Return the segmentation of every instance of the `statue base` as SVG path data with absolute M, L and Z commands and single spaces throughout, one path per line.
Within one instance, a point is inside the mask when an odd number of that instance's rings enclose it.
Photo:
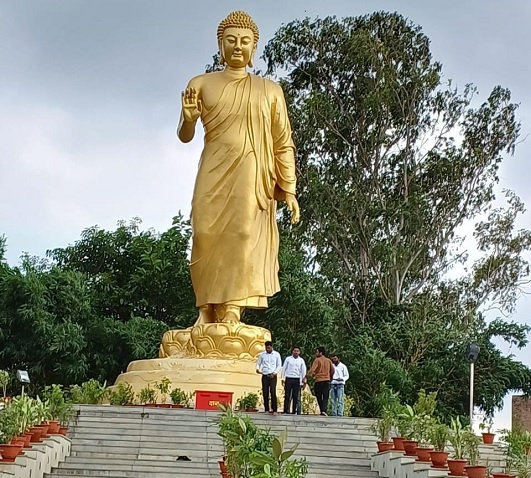
M 256 373 L 255 361 L 235 359 L 188 358 L 184 357 L 170 357 L 147 360 L 134 361 L 128 367 L 127 372 L 121 374 L 117 379 L 115 384 L 122 382 L 130 384 L 136 394 L 148 385 L 153 389 L 156 382 L 160 382 L 166 376 L 172 383 L 172 388 L 179 388 L 188 393 L 192 393 L 198 390 L 218 392 L 233 392 L 233 407 L 241 396 L 252 392 L 257 393 L 261 398 L 261 375 Z M 284 393 L 279 378 L 277 396 Z M 280 411 L 283 404 L 279 402 Z
M 124 382 L 130 384 L 136 395 L 148 385 L 154 390 L 156 383 L 167 377 L 171 383 L 171 389 L 179 388 L 190 395 L 197 391 L 226 392 L 233 393 L 233 407 L 244 394 L 257 393 L 262 401 L 261 382 L 261 375 L 256 373 L 256 361 L 258 354 L 264 350 L 264 342 L 271 339 L 271 333 L 266 329 L 239 323 L 217 323 L 197 325 L 184 330 L 171 330 L 164 334 L 157 359 L 138 360 L 129 364 L 126 372 L 119 375 L 114 385 Z M 284 391 L 279 377 L 277 384 L 278 410 L 282 412 Z M 305 390 L 306 401 L 314 402 L 314 397 Z

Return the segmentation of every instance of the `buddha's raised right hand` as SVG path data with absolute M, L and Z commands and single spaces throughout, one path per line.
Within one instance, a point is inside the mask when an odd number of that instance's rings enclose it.
M 186 122 L 195 123 L 201 114 L 202 108 L 201 100 L 199 100 L 197 91 L 194 87 L 190 87 L 182 92 L 182 110 L 184 119 Z

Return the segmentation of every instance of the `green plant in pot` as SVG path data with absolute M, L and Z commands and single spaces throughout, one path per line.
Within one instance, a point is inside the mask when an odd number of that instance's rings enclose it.
M 160 394 L 160 404 L 161 406 L 169 408 L 171 404 L 166 404 L 167 398 L 170 391 L 171 383 L 171 381 L 166 377 L 164 377 L 161 381 L 155 384 L 155 387 L 159 390 Z
M 403 439 L 403 445 L 406 456 L 416 456 L 416 449 L 418 445 L 418 441 L 413 439 L 414 429 L 413 427 L 416 414 L 413 408 L 409 405 L 405 405 L 402 410 L 402 411 L 398 416 L 396 427 L 400 435 Z
M 505 443 L 507 448 L 507 454 L 504 478 L 508 476 L 515 476 L 519 478 L 531 478 L 531 433 L 527 431 L 523 430 L 521 426 L 516 426 L 511 430 L 504 429 L 499 431 L 501 434 L 501 441 Z
M 449 453 L 445 451 L 447 443 L 449 439 L 449 429 L 447 425 L 443 423 L 434 422 L 428 431 L 430 444 L 431 443 L 435 449 L 429 453 L 433 468 L 446 468 L 446 463 Z
M 156 390 L 152 389 L 149 384 L 145 388 L 141 389 L 138 395 L 138 399 L 140 403 L 144 405 L 150 407 L 148 406 L 154 407 L 156 406 L 157 396 Z
M 109 401 L 110 405 L 114 405 L 125 406 L 134 404 L 135 396 L 133 389 L 131 385 L 123 382 L 121 382 L 113 388 L 108 394 Z
M 15 397 L 10 404 L 5 410 L 10 410 L 14 415 L 17 425 L 16 435 L 20 437 L 24 437 L 25 441 L 25 446 L 28 446 L 32 436 L 29 429 L 37 423 L 37 418 L 33 400 L 26 395 Z M 38 436 L 40 438 L 40 432 Z
M 413 440 L 419 444 L 415 449 L 417 457 L 417 461 L 426 462 L 430 462 L 430 452 L 433 451 L 434 447 L 430 445 L 430 431 L 433 427 L 436 421 L 433 417 L 425 414 L 416 414 L 411 421 L 411 435 Z
M 9 383 L 9 374 L 8 372 L 4 370 L 0 370 L 0 386 L 2 389 L 3 398 L 5 402 L 5 400 L 7 393 L 7 387 Z
M 239 398 L 237 402 L 237 408 L 242 411 L 251 412 L 258 412 L 258 404 L 260 399 L 257 393 L 250 393 L 246 394 Z
M 188 403 L 190 399 L 190 396 L 180 388 L 176 388 L 171 391 L 170 396 L 172 403 L 174 408 L 184 408 Z
M 17 455 L 21 453 L 24 446 L 24 441 L 12 441 L 17 434 L 19 429 L 19 425 L 17 422 L 17 414 L 15 409 L 10 406 L 6 406 L 0 413 L 0 454 L 4 460 L 10 461 L 14 461 Z
M 370 427 L 371 432 L 377 435 L 377 444 L 379 452 L 383 452 L 391 450 L 394 448 L 393 442 L 391 440 L 391 432 L 393 425 L 393 417 L 389 411 L 384 411 L 382 418 L 377 419 L 375 423 Z
M 291 459 L 299 444 L 294 445 L 290 450 L 285 449 L 287 438 L 287 431 L 285 430 L 277 437 L 273 437 L 272 447 L 271 451 L 264 452 L 262 451 L 255 451 L 251 456 L 251 462 L 259 467 L 260 473 L 254 476 L 261 478 L 301 478 L 305 477 L 308 471 L 308 462 L 304 459 L 291 460 Z
M 218 430 L 218 435 L 222 438 L 225 452 L 224 460 L 219 462 L 222 472 L 229 473 L 232 477 L 247 478 L 264 476 L 260 466 L 254 463 L 251 458 L 255 453 L 259 452 L 270 453 L 273 445 L 273 437 L 269 431 L 260 429 L 255 425 L 249 416 L 234 413 L 229 406 L 220 405 L 219 407 L 222 412 L 217 420 Z
M 53 385 L 45 387 L 43 394 L 45 400 L 49 407 L 49 411 L 51 419 L 49 432 L 56 434 L 60 432 L 61 424 L 61 420 L 63 417 L 63 411 L 67 404 L 64 392 L 61 385 L 53 384 Z
M 465 456 L 468 460 L 469 465 L 464 467 L 468 478 L 485 478 L 487 469 L 487 466 L 479 464 L 480 455 L 479 454 L 479 445 L 481 442 L 481 438 L 476 435 L 470 427 L 466 427 L 463 434 L 464 452 Z
M 493 444 L 495 435 L 492 431 L 493 423 L 493 419 L 492 415 L 487 415 L 482 423 L 480 423 L 479 427 L 482 432 L 482 439 L 484 444 Z
M 92 379 L 80 385 L 74 385 L 70 387 L 70 397 L 72 402 L 78 404 L 101 404 L 107 393 L 106 383 L 102 384 L 94 379 Z
M 455 476 L 464 476 L 464 468 L 467 462 L 465 458 L 466 447 L 465 449 L 466 430 L 458 417 L 451 419 L 450 431 L 448 440 L 453 450 L 452 458 L 447 460 L 448 466 L 450 470 L 450 475 Z

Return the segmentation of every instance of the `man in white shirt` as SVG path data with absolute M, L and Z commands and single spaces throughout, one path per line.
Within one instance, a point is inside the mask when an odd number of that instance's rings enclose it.
M 335 367 L 335 372 L 331 384 L 330 397 L 332 409 L 332 416 L 343 416 L 344 410 L 344 391 L 345 383 L 349 378 L 349 373 L 347 367 L 342 363 L 337 355 L 332 355 L 331 360 Z
M 273 350 L 273 346 L 271 341 L 265 341 L 265 351 L 259 354 L 256 366 L 256 372 L 262 375 L 262 388 L 264 407 L 266 413 L 277 414 L 277 407 L 278 409 L 276 392 L 277 384 L 277 376 L 282 367 L 282 361 L 279 353 Z M 270 407 L 269 398 L 271 395 L 271 409 Z
M 287 357 L 284 362 L 282 369 L 283 383 L 285 391 L 284 408 L 284 413 L 286 414 L 290 413 L 290 402 L 291 404 L 292 414 L 296 414 L 302 386 L 305 382 L 305 377 L 307 371 L 305 361 L 300 356 L 300 347 L 293 347 L 292 352 L 292 356 Z

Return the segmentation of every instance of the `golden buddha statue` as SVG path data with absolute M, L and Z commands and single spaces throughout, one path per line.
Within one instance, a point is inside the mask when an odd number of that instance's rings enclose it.
M 268 330 L 239 322 L 244 308 L 267 308 L 267 299 L 280 290 L 278 275 L 279 233 L 276 220 L 277 201 L 285 201 L 291 213 L 292 224 L 299 221 L 299 207 L 295 197 L 296 187 L 295 151 L 283 90 L 275 82 L 249 73 L 246 68 L 252 66 L 259 36 L 258 27 L 248 14 L 237 10 L 231 13 L 220 23 L 217 33 L 221 64 L 225 66 L 223 70 L 193 77 L 182 94 L 182 110 L 177 135 L 186 144 L 194 138 L 197 120 L 201 120 L 206 133 L 192 200 L 192 235 L 191 276 L 199 312 L 195 325 L 185 330 L 170 330 L 164 335 L 160 349 L 157 370 L 178 366 L 183 369 L 183 359 L 194 359 L 194 366 L 186 361 L 185 369 L 199 366 L 197 360 L 218 360 L 217 364 L 201 361 L 201 368 L 226 367 L 227 363 L 220 364 L 219 359 L 236 359 L 248 361 L 252 366 L 239 364 L 254 373 L 252 361 L 262 351 L 264 342 L 271 338 Z M 144 366 L 138 362 L 132 363 L 127 372 L 141 371 Z M 173 359 L 172 366 L 162 365 L 161 359 Z

